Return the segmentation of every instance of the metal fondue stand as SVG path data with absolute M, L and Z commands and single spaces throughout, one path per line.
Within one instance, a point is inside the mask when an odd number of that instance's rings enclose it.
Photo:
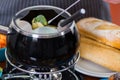
M 6 73 L 8 74 L 4 74 L 2 77 L 2 80 L 15 80 L 13 79 L 18 80 L 69 80 L 67 79 L 72 80 L 80 80 L 76 75 L 72 69 L 78 60 L 79 58 L 79 53 L 76 54 L 76 56 L 74 56 L 74 58 L 66 65 L 61 66 L 61 70 L 55 71 L 57 70 L 51 69 L 51 71 L 49 72 L 39 72 L 38 70 L 38 72 L 33 68 L 27 68 L 24 66 L 16 62 L 12 61 L 12 59 L 10 59 L 10 58 L 7 54 L 6 52 L 5 54 L 7 61 L 7 68 L 8 68 L 10 69 L 6 69 Z

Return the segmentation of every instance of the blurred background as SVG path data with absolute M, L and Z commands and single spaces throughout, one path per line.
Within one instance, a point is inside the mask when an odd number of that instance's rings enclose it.
M 110 12 L 111 10 L 112 22 L 119 25 L 120 25 L 120 11 L 119 7 L 120 9 L 120 4 L 110 4 L 110 10 L 111 8 Z

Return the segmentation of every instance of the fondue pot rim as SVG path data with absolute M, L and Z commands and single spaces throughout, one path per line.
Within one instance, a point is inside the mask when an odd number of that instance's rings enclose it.
M 57 33 L 44 34 L 29 32 L 24 30 L 19 27 L 16 22 L 16 17 L 21 13 L 24 11 L 29 10 L 29 11 L 32 10 L 39 10 L 39 8 L 50 9 L 54 9 L 52 10 L 56 9 L 60 11 L 63 11 L 64 9 L 58 7 L 46 5 L 39 5 L 37 6 L 31 6 L 23 9 L 16 13 L 17 14 L 13 17 L 12 21 L 12 25 L 11 23 L 10 27 L 14 28 L 17 32 L 23 34 L 23 35 L 37 38 L 48 38 L 61 36 L 65 34 L 71 30 L 71 29 L 72 28 L 75 26 L 75 21 L 71 22 L 70 27 L 71 27 L 70 29 L 69 27 L 68 27 L 62 30 Z M 67 11 L 64 12 L 69 16 L 71 16 L 71 14 Z M 13 26 L 13 24 L 14 24 L 14 25 Z

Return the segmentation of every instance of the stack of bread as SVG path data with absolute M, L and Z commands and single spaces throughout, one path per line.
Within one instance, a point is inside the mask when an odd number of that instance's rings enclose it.
M 114 71 L 120 72 L 120 26 L 117 25 L 110 22 L 105 21 L 100 19 L 89 17 L 91 18 L 85 18 L 77 22 L 77 24 L 78 30 L 81 36 L 79 40 L 80 40 L 80 44 L 79 51 L 80 49 L 81 58 L 82 58 L 86 59 L 95 63 L 111 70 Z

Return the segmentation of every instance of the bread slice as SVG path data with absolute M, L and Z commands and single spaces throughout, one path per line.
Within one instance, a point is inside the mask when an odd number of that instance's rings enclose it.
M 77 21 L 77 26 L 80 33 L 81 34 L 85 36 L 89 37 L 95 40 L 110 46 L 120 49 L 120 26 L 117 25 L 106 21 L 95 18 L 89 17 L 91 18 L 85 18 L 81 20 L 78 22 Z
M 115 71 L 120 72 L 120 50 L 113 48 L 109 46 L 107 46 L 96 41 L 89 38 L 88 38 L 81 36 L 80 41 L 80 45 L 79 49 L 81 57 L 88 60 L 100 65 L 113 71 Z

